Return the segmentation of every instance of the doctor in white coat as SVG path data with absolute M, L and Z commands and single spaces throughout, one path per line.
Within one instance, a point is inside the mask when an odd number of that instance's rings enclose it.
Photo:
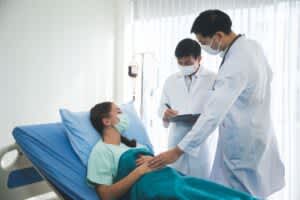
M 183 39 L 178 44 L 175 50 L 175 55 L 177 59 L 179 72 L 170 75 L 166 80 L 163 88 L 159 110 L 159 114 L 163 121 L 164 126 L 169 128 L 168 148 L 175 148 L 187 133 L 191 130 L 193 123 L 185 122 L 170 122 L 169 119 L 179 114 L 198 114 L 202 112 L 204 102 L 208 97 L 216 77 L 216 74 L 206 69 L 200 64 L 201 60 L 201 48 L 197 41 L 190 39 Z M 188 154 L 185 154 L 174 163 L 171 166 L 187 175 L 194 176 L 200 178 L 209 178 L 211 167 L 211 163 L 212 159 L 210 154 L 209 145 L 214 138 L 211 138 L 203 142 L 199 147 L 201 149 L 195 156 L 195 157 Z
M 254 41 L 249 39 L 242 35 L 237 35 L 231 31 L 231 20 L 227 14 L 219 10 L 208 10 L 200 14 L 194 22 L 191 32 L 195 33 L 198 40 L 202 45 L 203 49 L 212 54 L 222 53 L 223 59 L 211 94 L 204 106 L 202 114 L 192 129 L 181 141 L 176 147 L 155 157 L 151 162 L 150 167 L 160 167 L 173 162 L 177 160 L 184 152 L 194 156 L 198 155 L 201 150 L 199 147 L 213 131 L 219 125 L 219 135 L 217 151 L 212 172 L 212 178 L 217 182 L 238 190 L 246 192 L 261 198 L 265 198 L 284 187 L 284 166 L 280 158 L 275 135 L 272 124 L 270 108 L 270 86 L 272 78 L 272 73 L 269 65 L 261 47 Z

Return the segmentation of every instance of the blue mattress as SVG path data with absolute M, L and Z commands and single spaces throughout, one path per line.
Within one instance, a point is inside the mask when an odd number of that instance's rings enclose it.
M 55 123 L 51 124 L 46 124 L 17 127 L 13 130 L 13 135 L 16 141 L 31 162 L 35 165 L 54 187 L 58 189 L 66 199 L 86 199 L 93 200 L 99 199 L 93 189 L 88 187 L 86 183 L 86 168 L 75 154 L 66 136 L 63 126 L 59 123 Z

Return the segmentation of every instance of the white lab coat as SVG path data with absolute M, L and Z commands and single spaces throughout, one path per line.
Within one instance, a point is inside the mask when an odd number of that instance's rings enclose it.
M 219 137 L 217 151 L 212 171 L 211 178 L 216 181 L 227 186 L 250 193 L 253 195 L 264 198 L 284 187 L 284 166 L 280 158 L 278 151 L 277 143 L 272 124 L 270 110 L 270 86 L 272 78 L 272 72 L 261 47 L 254 41 L 243 36 L 235 41 L 229 50 L 224 63 L 219 70 L 213 91 L 205 104 L 203 113 L 190 131 L 179 144 L 179 148 L 192 155 L 198 155 L 201 150 L 199 147 L 219 124 Z
M 211 89 L 216 78 L 216 74 L 207 70 L 202 65 L 192 79 L 191 85 L 189 91 L 186 84 L 184 75 L 180 72 L 174 74 L 167 78 L 163 88 L 159 110 L 159 114 L 162 119 L 164 112 L 167 108 L 165 104 L 169 104 L 173 109 L 179 112 L 179 114 L 194 114 L 201 113 L 203 109 L 203 104 L 209 95 L 208 93 Z M 178 161 L 171 165 L 173 167 L 185 174 L 201 178 L 209 178 L 212 160 L 208 146 L 212 142 L 213 138 L 201 144 L 201 150 L 196 156 L 191 156 L 188 154 L 183 155 Z M 193 124 L 182 123 L 174 123 L 170 123 L 168 144 L 169 148 L 176 147 L 182 139 L 191 129 Z M 165 123 L 165 128 L 169 125 Z

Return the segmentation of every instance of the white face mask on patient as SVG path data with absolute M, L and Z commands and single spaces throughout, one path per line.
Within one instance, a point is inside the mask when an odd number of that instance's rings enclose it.
M 118 131 L 120 134 L 124 132 L 128 129 L 129 125 L 129 120 L 127 116 L 128 115 L 123 114 L 119 114 L 118 116 L 119 120 L 119 122 L 113 126 L 118 130 Z

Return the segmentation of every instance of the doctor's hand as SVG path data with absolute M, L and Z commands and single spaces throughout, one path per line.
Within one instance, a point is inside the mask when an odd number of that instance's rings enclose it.
M 139 155 L 139 157 L 136 161 L 136 165 L 139 166 L 152 160 L 153 158 L 153 156 L 151 156 Z
M 166 109 L 163 116 L 163 120 L 168 121 L 169 121 L 170 118 L 175 117 L 178 113 L 178 111 L 171 109 L 167 108 L 169 109 Z
M 162 153 L 154 157 L 149 163 L 149 167 L 154 168 L 161 168 L 169 164 L 173 163 L 178 160 L 180 156 L 184 153 L 179 147 L 176 147 L 172 149 Z

